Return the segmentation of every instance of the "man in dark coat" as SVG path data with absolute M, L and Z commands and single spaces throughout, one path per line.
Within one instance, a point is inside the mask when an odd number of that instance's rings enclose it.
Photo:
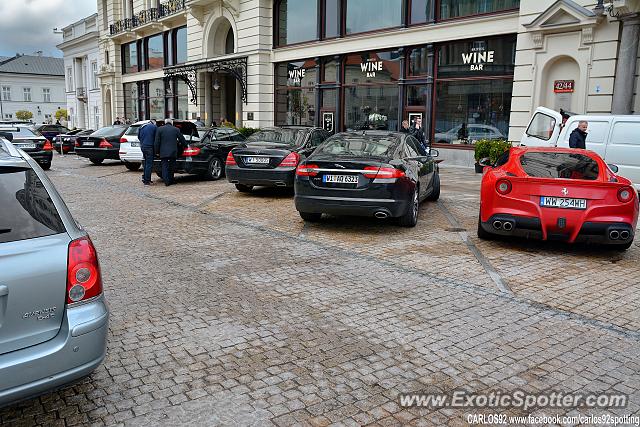
M 152 120 L 148 123 L 143 125 L 138 132 L 138 137 L 143 155 L 143 172 L 142 181 L 144 185 L 152 185 L 151 176 L 153 164 L 155 139 L 157 128 L 155 120 Z
M 412 127 L 412 134 L 419 142 L 422 148 L 425 152 L 429 152 L 428 145 L 426 140 L 425 131 L 422 125 L 422 118 L 417 116 L 415 123 Z
M 178 154 L 178 143 L 184 148 L 187 145 L 184 137 L 178 128 L 173 126 L 173 119 L 166 119 L 164 126 L 160 126 L 156 132 L 154 148 L 156 153 L 160 157 L 162 166 L 162 178 L 166 186 L 174 184 L 174 173 L 175 165 Z
M 570 134 L 569 144 L 570 148 L 586 149 L 586 141 L 588 125 L 588 121 L 580 121 L 577 128 Z

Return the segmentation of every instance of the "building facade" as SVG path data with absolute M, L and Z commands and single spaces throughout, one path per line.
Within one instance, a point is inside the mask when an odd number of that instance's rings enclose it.
M 102 115 L 102 103 L 101 92 L 98 77 L 100 62 L 98 46 L 99 35 L 97 13 L 62 28 L 63 42 L 57 46 L 63 53 L 64 60 L 66 107 L 69 115 L 68 124 L 71 128 L 76 127 L 86 129 L 98 129 L 103 126 Z
M 602 55 L 617 55 L 620 28 L 619 19 L 595 11 L 596 2 L 491 0 L 241 0 L 99 0 L 100 48 L 105 64 L 100 75 L 106 120 L 117 116 L 132 119 L 154 117 L 201 118 L 208 124 L 225 119 L 239 126 L 258 127 L 289 124 L 320 125 L 331 131 L 377 127 L 397 130 L 404 119 L 414 124 L 419 117 L 428 139 L 453 163 L 469 165 L 473 164 L 473 141 L 484 138 L 518 139 L 536 105 L 569 106 L 576 112 L 591 112 L 590 104 L 602 109 L 613 105 L 617 60 L 610 61 Z M 591 72 L 581 80 L 565 73 L 565 60 L 545 69 L 546 62 L 554 63 L 556 45 L 562 46 L 562 34 L 575 38 L 579 34 L 579 45 L 564 50 L 566 56 L 576 55 L 576 62 L 583 65 L 586 43 L 602 77 L 597 95 L 609 95 L 609 103 L 585 95 L 601 76 Z M 562 80 L 576 92 L 559 103 L 547 93 L 549 81 Z
M 63 60 L 59 58 L 47 57 L 39 55 L 17 55 L 0 61 L 0 116 L 4 119 L 16 119 L 16 112 L 23 110 L 31 112 L 33 116 L 31 120 L 36 123 L 42 123 L 55 120 L 55 112 L 59 109 L 65 107 L 65 86 Z

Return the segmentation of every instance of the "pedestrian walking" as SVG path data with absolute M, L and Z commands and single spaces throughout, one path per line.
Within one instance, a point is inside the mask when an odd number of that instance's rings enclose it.
M 570 134 L 569 144 L 570 148 L 582 149 L 586 149 L 586 141 L 588 125 L 588 121 L 580 121 L 577 128 Z
M 151 177 L 153 165 L 155 140 L 157 129 L 156 122 L 153 118 L 151 121 L 140 128 L 138 132 L 138 137 L 143 155 L 143 170 L 142 181 L 144 185 L 152 185 Z
M 167 118 L 164 125 L 159 127 L 156 132 L 154 145 L 154 149 L 161 159 L 162 169 L 162 178 L 166 186 L 174 185 L 174 173 L 175 165 L 178 153 L 178 144 L 182 147 L 186 147 L 186 141 L 180 130 L 173 125 L 173 119 Z

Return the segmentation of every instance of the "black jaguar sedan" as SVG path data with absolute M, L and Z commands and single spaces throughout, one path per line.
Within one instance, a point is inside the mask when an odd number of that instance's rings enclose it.
M 71 152 L 75 148 L 75 144 L 78 137 L 83 136 L 88 136 L 95 131 L 91 129 L 83 130 L 85 129 L 74 129 L 65 134 L 60 134 L 55 137 L 53 142 L 54 148 L 56 152 L 61 153 L 61 152 L 66 153 Z
M 390 217 L 397 218 L 400 225 L 411 227 L 417 224 L 419 203 L 424 200 L 436 201 L 440 194 L 440 182 L 438 166 L 434 159 L 439 154 L 432 148 L 428 154 L 413 136 L 401 133 L 382 131 L 363 131 L 337 134 L 327 140 L 308 158 L 298 166 L 295 181 L 295 206 L 303 220 L 318 221 L 323 213 L 339 215 L 369 216 L 383 219 Z
M 123 125 L 106 126 L 98 130 L 87 136 L 82 136 L 77 138 L 75 152 L 78 156 L 88 158 L 93 164 L 98 165 L 108 159 L 120 161 L 119 155 L 120 139 L 129 126 Z
M 320 128 L 300 126 L 284 126 L 264 129 L 250 136 L 245 143 L 230 151 L 226 160 L 226 173 L 228 181 L 236 185 L 237 189 L 242 192 L 250 192 L 254 186 L 287 187 L 293 188 L 296 167 L 300 162 L 312 153 L 318 145 L 331 135 L 328 132 Z
M 215 128 L 207 129 L 204 133 L 202 128 L 195 129 L 195 124 L 185 121 L 184 125 L 181 129 L 184 135 L 188 145 L 177 159 L 174 171 L 178 173 L 197 175 L 205 179 L 212 180 L 218 180 L 224 176 L 225 168 L 225 161 L 229 152 L 247 139 L 233 128 Z M 161 169 L 161 161 L 157 158 L 154 162 L 154 170 L 159 176 Z M 193 138 L 190 138 L 189 134 L 186 130 L 189 126 L 194 126 L 193 130 Z

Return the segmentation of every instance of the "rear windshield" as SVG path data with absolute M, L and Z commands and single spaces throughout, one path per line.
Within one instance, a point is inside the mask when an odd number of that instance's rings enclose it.
M 123 127 L 106 127 L 98 130 L 91 135 L 93 136 L 108 137 L 113 136 L 117 136 L 123 133 Z
M 317 148 L 314 154 L 325 154 L 343 156 L 389 157 L 392 152 L 399 142 L 399 138 L 389 135 L 355 135 L 351 136 L 335 136 L 329 139 Z
M 0 167 L 0 243 L 8 242 L 41 237 L 62 233 L 66 231 L 62 221 L 54 205 L 42 183 L 34 171 L 30 169 L 18 168 Z
M 30 137 L 37 136 L 33 131 L 28 128 L 24 127 L 17 127 L 19 128 L 0 129 L 4 132 L 10 132 L 12 133 L 14 137 Z
M 596 180 L 599 175 L 599 169 L 598 164 L 595 160 L 588 156 L 581 154 L 546 152 L 532 152 L 521 155 L 520 162 L 526 174 L 532 177 L 572 179 L 589 180 Z
M 303 144 L 308 129 L 269 129 L 254 133 L 246 140 L 249 142 L 273 142 L 298 146 Z
M 124 135 L 138 135 L 138 132 L 141 126 L 139 125 L 132 125 L 125 131 Z

